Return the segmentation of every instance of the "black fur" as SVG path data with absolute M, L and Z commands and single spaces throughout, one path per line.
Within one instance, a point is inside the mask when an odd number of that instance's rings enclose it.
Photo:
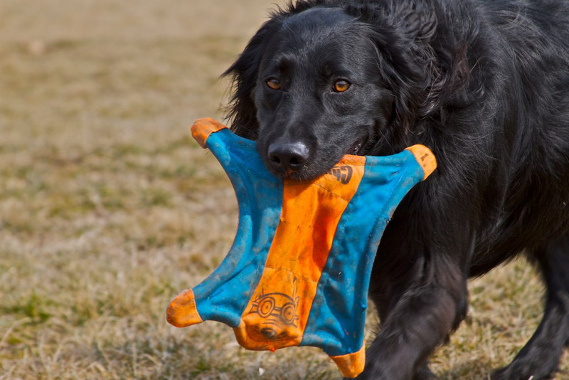
M 524 252 L 540 270 L 547 288 L 544 318 L 534 335 L 509 366 L 494 372 L 494 379 L 543 379 L 555 373 L 564 346 L 569 343 L 569 114 L 569 2 L 565 0 L 310 0 L 297 2 L 275 12 L 225 74 L 234 77 L 234 96 L 229 110 L 235 132 L 258 141 L 259 150 L 270 170 L 296 178 L 312 178 L 325 172 L 344 154 L 390 155 L 418 142 L 433 149 L 440 167 L 427 181 L 415 187 L 402 202 L 384 233 L 373 270 L 370 294 L 379 311 L 382 328 L 367 352 L 366 368 L 360 379 L 417 379 L 431 376 L 426 363 L 429 356 L 463 320 L 467 310 L 467 278 L 480 275 Z M 343 93 L 332 89 L 337 80 L 345 80 L 352 85 Z M 267 86 L 268 79 L 277 79 L 281 87 L 275 90 Z

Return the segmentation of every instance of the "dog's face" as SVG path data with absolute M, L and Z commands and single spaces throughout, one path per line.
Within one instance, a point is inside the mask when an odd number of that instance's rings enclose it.
M 284 21 L 280 30 L 272 36 L 261 59 L 255 89 L 253 93 L 259 126 L 258 137 L 258 149 L 269 170 L 279 175 L 302 179 L 320 175 L 337 163 L 344 154 L 365 154 L 377 131 L 384 127 L 391 115 L 393 99 L 391 93 L 383 85 L 377 71 L 374 46 L 366 36 L 366 27 L 338 9 L 311 9 Z
M 346 154 L 390 154 L 405 147 L 410 141 L 403 141 L 417 117 L 420 104 L 427 104 L 425 95 L 432 84 L 425 81 L 424 67 L 435 67 L 417 61 L 417 57 L 428 59 L 428 51 L 417 53 L 417 44 L 413 41 L 426 41 L 433 23 L 427 11 L 418 16 L 419 10 L 414 8 L 414 18 L 407 15 L 387 16 L 380 2 L 375 8 L 365 6 L 349 8 L 333 7 L 310 7 L 307 2 L 298 2 L 296 7 L 276 13 L 254 36 L 240 57 L 225 74 L 230 74 L 234 77 L 235 91 L 231 107 L 234 131 L 242 136 L 257 139 L 259 152 L 269 170 L 277 175 L 297 179 L 310 179 L 325 173 Z

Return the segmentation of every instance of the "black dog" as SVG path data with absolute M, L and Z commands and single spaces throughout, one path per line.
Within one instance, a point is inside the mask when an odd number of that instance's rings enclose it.
M 510 365 L 493 373 L 494 379 L 545 379 L 556 371 L 564 346 L 569 343 L 569 2 L 562 0 L 306 0 L 279 9 L 251 40 L 243 53 L 225 74 L 234 77 L 234 96 L 229 110 L 235 132 L 256 141 L 268 169 L 280 175 L 304 180 L 324 173 L 346 153 L 365 155 L 388 155 L 419 142 L 433 149 L 440 167 L 428 180 L 416 187 L 401 203 L 384 234 L 375 263 L 369 295 L 379 310 L 382 329 L 368 350 L 366 367 L 360 379 L 420 379 L 432 376 L 426 364 L 429 356 L 464 319 L 467 309 L 467 278 L 482 274 L 523 252 L 540 270 L 547 288 L 544 317 L 536 333 Z

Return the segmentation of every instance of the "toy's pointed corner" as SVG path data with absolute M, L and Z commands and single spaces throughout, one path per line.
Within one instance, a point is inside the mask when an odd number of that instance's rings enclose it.
M 364 370 L 365 364 L 365 341 L 359 351 L 349 354 L 338 356 L 331 356 L 331 359 L 335 362 L 339 369 L 345 377 L 350 378 L 354 378 L 358 376 Z
M 178 328 L 185 327 L 203 322 L 197 310 L 195 299 L 193 292 L 190 288 L 177 296 L 170 302 L 167 311 L 167 322 Z
M 228 127 L 215 120 L 211 118 L 202 118 L 195 121 L 191 128 L 192 137 L 199 143 L 202 148 L 206 148 L 206 142 L 211 134 Z
M 437 164 L 436 157 L 430 149 L 423 145 L 417 144 L 406 149 L 411 151 L 417 161 L 422 168 L 424 173 L 424 180 L 437 168 Z

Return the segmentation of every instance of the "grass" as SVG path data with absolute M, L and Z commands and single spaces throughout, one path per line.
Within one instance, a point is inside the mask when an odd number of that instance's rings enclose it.
M 218 79 L 265 17 L 267 3 L 260 0 L 214 0 L 121 2 L 117 0 L 5 0 L 0 3 L 0 243 L 0 379 L 339 379 L 337 369 L 324 354 L 313 348 L 279 350 L 275 353 L 245 351 L 237 345 L 230 329 L 212 322 L 179 331 L 165 322 L 165 309 L 170 299 L 180 291 L 196 284 L 218 265 L 232 243 L 237 220 L 237 206 L 228 181 L 213 157 L 190 140 L 188 130 L 192 120 L 203 116 L 222 117 L 220 109 L 226 100 L 228 83 Z M 541 286 L 532 268 L 520 260 L 470 284 L 472 306 L 467 320 L 432 360 L 433 368 L 442 379 L 484 379 L 492 368 L 506 364 L 530 336 L 541 317 Z M 370 314 L 369 341 L 377 320 Z M 561 369 L 568 369 L 566 356 Z

